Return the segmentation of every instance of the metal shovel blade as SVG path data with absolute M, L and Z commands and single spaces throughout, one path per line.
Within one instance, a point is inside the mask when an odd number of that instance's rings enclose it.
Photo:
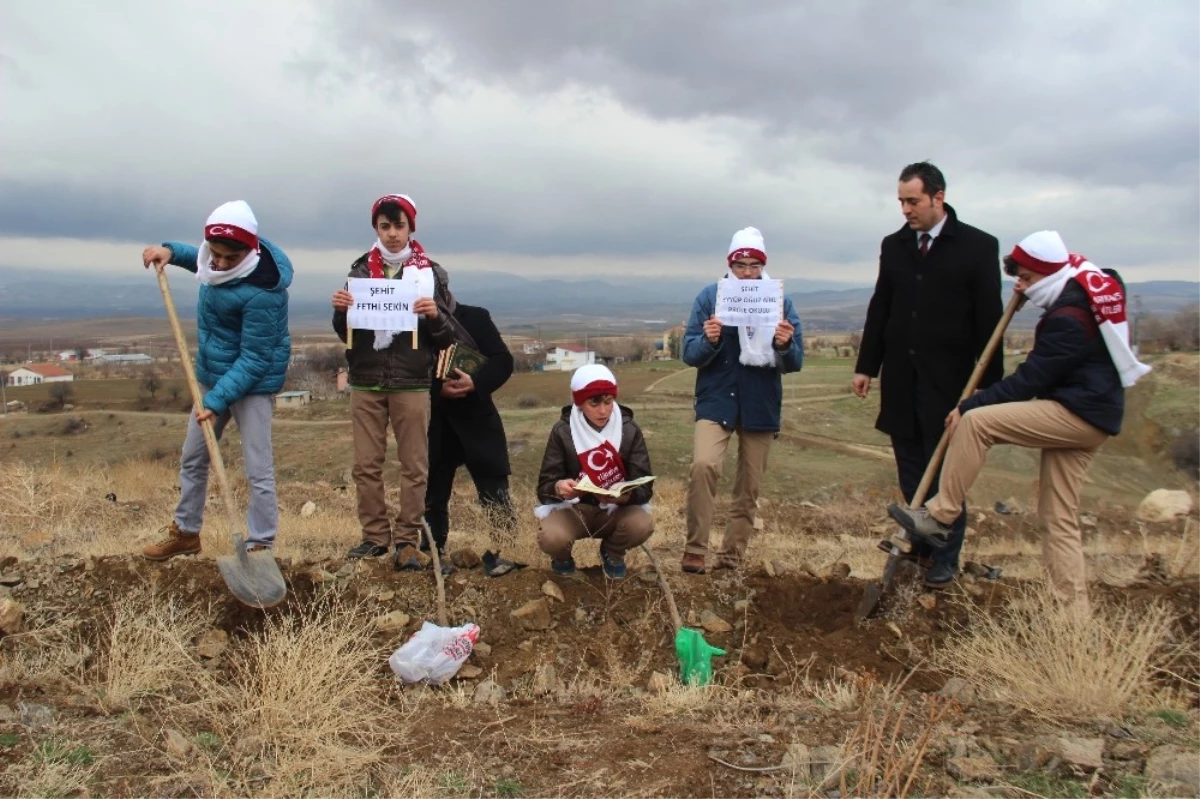
M 235 554 L 217 557 L 217 566 L 229 589 L 239 601 L 251 607 L 262 609 L 273 607 L 279 604 L 286 598 L 287 590 L 286 584 L 271 550 L 266 549 L 247 554 L 242 536 L 234 534 Z

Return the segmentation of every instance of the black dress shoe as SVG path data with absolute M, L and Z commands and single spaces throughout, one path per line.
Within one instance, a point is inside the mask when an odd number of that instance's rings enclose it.
M 368 541 L 363 541 L 348 551 L 346 557 L 349 559 L 360 559 L 366 557 L 380 557 L 388 554 L 389 548 L 385 546 L 381 546 Z

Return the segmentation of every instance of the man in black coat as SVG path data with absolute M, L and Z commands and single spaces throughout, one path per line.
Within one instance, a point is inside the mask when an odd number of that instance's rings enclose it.
M 425 514 L 432 536 L 440 551 L 445 550 L 449 529 L 448 507 L 458 467 L 465 465 L 475 485 L 479 499 L 491 524 L 494 552 L 489 550 L 483 557 L 485 572 L 490 576 L 501 576 L 518 565 L 500 556 L 501 543 L 513 543 L 517 522 L 511 500 L 508 477 L 511 473 L 504 427 L 491 395 L 509 379 L 513 371 L 513 358 L 486 308 L 458 303 L 449 289 L 448 278 L 442 270 L 437 279 L 438 301 L 446 310 L 458 341 L 476 350 L 487 358 L 486 364 L 472 376 L 456 370 L 457 377 L 433 383 L 429 433 L 429 474 Z
M 1002 315 L 998 241 L 995 237 L 959 221 L 953 208 L 944 203 L 945 181 L 940 169 L 926 161 L 908 165 L 900 173 L 898 196 L 906 222 L 900 230 L 882 239 L 877 283 L 867 313 L 853 384 L 857 397 L 866 398 L 873 379 L 881 374 L 881 409 L 875 427 L 891 437 L 902 495 L 910 502 L 939 441 L 947 414 L 955 407 L 975 364 Z M 966 525 L 965 505 L 944 548 L 935 550 L 924 542 L 916 542 L 911 555 L 927 568 L 924 581 L 929 587 L 942 588 L 955 578 Z M 1002 353 L 998 351 L 982 378 L 981 389 L 999 380 L 1003 374 Z M 929 493 L 937 493 L 936 478 Z

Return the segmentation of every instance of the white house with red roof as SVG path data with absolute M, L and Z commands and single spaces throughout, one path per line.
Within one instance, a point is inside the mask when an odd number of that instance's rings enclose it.
M 9 386 L 24 386 L 56 382 L 69 382 L 74 380 L 74 373 L 54 364 L 28 364 L 9 372 L 8 381 Z
M 582 366 L 596 363 L 596 352 L 585 348 L 574 346 L 558 346 L 546 352 L 546 371 L 573 371 Z

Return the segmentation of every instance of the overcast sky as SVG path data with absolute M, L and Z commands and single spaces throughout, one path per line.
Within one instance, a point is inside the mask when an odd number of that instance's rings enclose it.
M 208 212 L 224 200 L 245 198 L 257 212 L 261 232 L 293 255 L 299 286 L 333 285 L 372 240 L 369 206 L 380 193 L 409 192 L 419 205 L 418 239 L 451 270 L 502 270 L 525 274 L 719 273 L 732 231 L 750 223 L 764 230 L 773 276 L 868 282 L 874 279 L 880 237 L 900 227 L 895 178 L 903 164 L 929 157 L 948 175 L 948 199 L 963 220 L 996 234 L 1005 250 L 1034 229 L 1058 228 L 1071 248 L 1131 279 L 1196 279 L 1200 247 L 1200 14 L 1195 0 L 1157 0 L 1136 6 L 1103 0 L 1041 0 L 967 3 L 830 0 L 732 3 L 697 0 L 528 1 L 364 0 L 145 0 L 9 0 L 0 4 L 0 266 L 132 270 L 144 242 L 175 238 L 196 241 Z

